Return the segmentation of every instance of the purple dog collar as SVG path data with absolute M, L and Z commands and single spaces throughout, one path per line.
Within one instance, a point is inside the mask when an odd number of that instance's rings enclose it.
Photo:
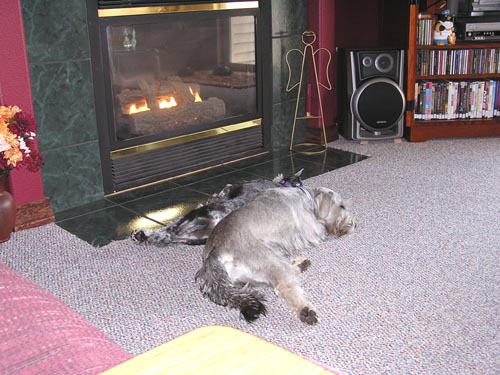
M 289 181 L 285 179 L 282 179 L 279 183 L 280 185 L 287 188 L 294 187 L 301 188 L 303 186 L 302 183 L 299 182 L 295 184 L 293 184 Z

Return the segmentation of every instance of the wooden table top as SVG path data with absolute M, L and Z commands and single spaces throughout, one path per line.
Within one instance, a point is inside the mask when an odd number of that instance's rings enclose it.
M 150 375 L 160 374 L 177 375 L 201 374 L 206 375 L 224 375 L 228 374 L 247 375 L 330 375 L 334 373 L 289 351 L 257 337 L 230 327 L 220 326 L 209 326 L 196 329 L 106 371 L 101 375 L 135 375 L 139 374 Z

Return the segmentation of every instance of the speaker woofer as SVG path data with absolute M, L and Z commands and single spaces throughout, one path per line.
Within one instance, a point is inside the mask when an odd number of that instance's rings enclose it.
M 361 85 L 353 94 L 351 98 L 351 109 L 356 119 L 364 129 L 374 132 L 380 132 L 387 129 L 391 129 L 403 116 L 405 108 L 405 97 L 403 92 L 395 82 L 386 78 L 374 78 Z

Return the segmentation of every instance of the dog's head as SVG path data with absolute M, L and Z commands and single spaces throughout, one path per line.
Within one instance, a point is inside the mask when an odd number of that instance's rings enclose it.
M 356 227 L 357 223 L 348 209 L 349 202 L 342 199 L 339 194 L 330 189 L 321 187 L 319 188 L 313 189 L 314 196 L 313 198 L 317 206 L 319 220 L 323 221 L 329 233 L 339 236 L 352 233 Z

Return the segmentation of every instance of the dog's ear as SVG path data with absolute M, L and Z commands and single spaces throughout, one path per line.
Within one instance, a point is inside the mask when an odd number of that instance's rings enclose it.
M 332 207 L 335 203 L 333 199 L 332 192 L 329 191 L 325 189 L 320 188 L 315 196 L 315 200 L 318 208 L 318 216 L 321 218 L 326 218 L 329 214 L 332 208 Z
M 278 174 L 272 181 L 276 184 L 283 184 L 280 182 L 284 181 L 284 177 L 282 173 Z

